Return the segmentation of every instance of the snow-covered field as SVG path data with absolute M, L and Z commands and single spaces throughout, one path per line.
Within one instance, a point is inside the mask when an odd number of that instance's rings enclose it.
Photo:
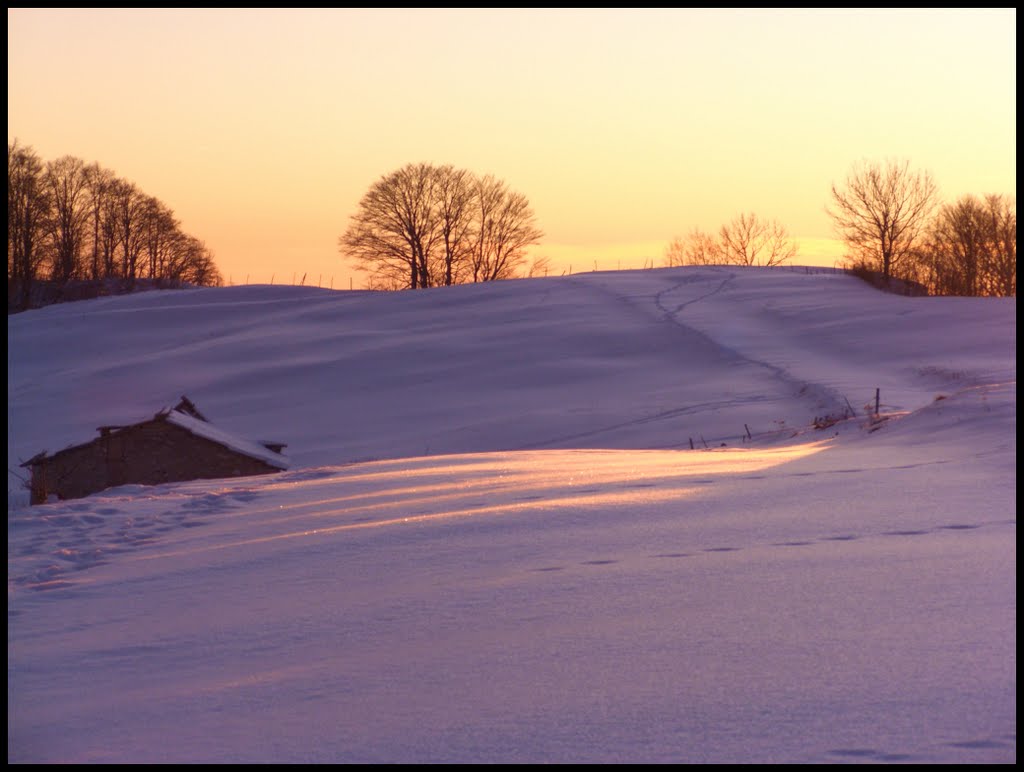
M 141 293 L 56 306 L 8 317 L 8 762 L 449 762 L 979 763 L 1016 761 L 1016 299 L 908 298 L 883 294 L 846 275 L 821 270 L 691 267 L 544 278 L 390 294 L 263 286 Z M 28 507 L 21 461 L 92 439 L 98 426 L 142 420 L 184 395 L 226 432 L 287 443 L 290 470 L 262 477 L 116 488 L 87 498 Z

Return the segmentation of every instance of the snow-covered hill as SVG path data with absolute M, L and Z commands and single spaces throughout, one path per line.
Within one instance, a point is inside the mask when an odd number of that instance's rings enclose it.
M 579 275 L 386 294 L 261 286 L 155 292 L 65 304 L 8 317 L 9 761 L 182 762 L 1015 762 L 1015 299 L 911 298 L 883 294 L 842 273 L 793 269 L 687 268 Z M 186 394 L 214 424 L 241 435 L 287 442 L 290 471 L 265 477 L 113 489 L 84 499 L 28 508 L 19 462 L 90 439 L 98 426 L 139 420 Z

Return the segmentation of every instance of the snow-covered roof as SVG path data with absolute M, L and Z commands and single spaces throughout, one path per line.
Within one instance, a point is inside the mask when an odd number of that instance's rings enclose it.
M 241 438 L 220 429 L 207 422 L 198 419 L 174 409 L 162 413 L 166 421 L 185 429 L 191 433 L 222 445 L 243 454 L 260 460 L 279 469 L 288 469 L 289 461 L 283 456 L 258 443 Z

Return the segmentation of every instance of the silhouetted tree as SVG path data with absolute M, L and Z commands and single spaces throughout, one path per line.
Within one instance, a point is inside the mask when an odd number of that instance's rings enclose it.
M 504 182 L 489 175 L 478 181 L 476 192 L 476 244 L 473 254 L 472 281 L 477 282 L 504 279 L 514 276 L 524 263 L 526 247 L 539 241 L 544 233 L 536 226 L 534 214 L 525 196 L 509 190 Z
M 340 248 L 356 261 L 358 269 L 381 273 L 393 281 L 396 268 L 404 270 L 407 277 L 406 288 L 429 287 L 428 258 L 436 242 L 438 227 L 432 209 L 433 168 L 423 163 L 408 165 L 379 179 L 362 198 L 351 224 L 339 241 Z
M 674 267 L 686 264 L 685 257 L 686 240 L 683 237 L 677 236 L 670 241 L 665 250 L 664 254 L 666 267 Z
M 36 281 L 43 259 L 42 244 L 50 208 L 50 202 L 44 176 L 45 171 L 43 163 L 31 147 L 21 147 L 16 140 L 8 144 L 8 278 L 15 283 L 21 294 L 18 304 L 23 308 L 29 308 L 32 284 Z
M 433 193 L 440 234 L 442 270 L 436 282 L 448 286 L 459 282 L 463 268 L 467 261 L 472 239 L 472 204 L 474 196 L 472 175 L 467 171 L 445 166 L 434 170 L 434 179 Z
M 785 228 L 775 221 L 764 220 L 751 213 L 738 215 L 733 221 L 722 226 L 717 237 L 695 228 L 684 238 L 676 237 L 669 243 L 665 253 L 667 266 L 688 265 L 720 265 L 724 264 L 768 266 L 778 265 L 793 258 L 797 252 L 797 245 L 791 241 Z
M 137 270 L 138 260 L 143 248 L 144 224 L 146 205 L 146 198 L 134 184 L 120 179 L 114 184 L 113 192 L 122 259 L 120 276 L 133 282 L 138 276 Z
M 732 222 L 722 226 L 719 232 L 718 249 L 722 262 L 729 264 L 755 266 L 772 266 L 779 265 L 793 258 L 797 252 L 797 247 L 791 240 L 785 228 L 775 221 L 762 220 L 752 213 L 738 215 Z
M 62 283 L 82 275 L 81 252 L 87 234 L 88 210 L 87 180 L 84 163 L 74 156 L 64 156 L 46 164 L 45 178 L 51 206 L 50 215 L 47 219 L 47 230 L 52 263 L 51 278 Z
M 171 210 L 155 197 L 144 197 L 142 212 L 142 251 L 146 258 L 146 277 L 153 279 L 166 276 L 171 257 L 181 237 L 179 225 Z
M 109 261 L 112 266 L 113 240 L 109 243 L 109 250 L 103 249 L 104 239 L 104 215 L 107 209 L 111 188 L 115 179 L 113 173 L 95 163 L 85 166 L 84 174 L 87 196 L 87 206 L 89 223 L 88 230 L 91 239 L 90 258 L 88 273 L 91 279 L 98 279 L 104 276 L 104 267 L 108 264 L 107 255 L 109 253 Z
M 30 307 L 34 282 L 48 280 L 62 284 L 75 279 L 173 279 L 196 284 L 220 284 L 222 280 L 210 252 L 201 241 L 183 233 L 173 211 L 162 202 L 95 163 L 87 165 L 80 159 L 68 155 L 44 164 L 31 148 L 23 147 L 15 140 L 8 145 L 8 256 L 9 306 Z M 13 288 L 22 294 L 16 300 L 11 292 Z
M 842 186 L 831 185 L 832 206 L 825 208 L 849 251 L 847 261 L 881 271 L 884 277 L 899 276 L 905 258 L 914 254 L 930 216 L 937 203 L 937 187 L 927 172 L 910 173 L 908 162 L 888 161 L 884 166 L 876 163 L 863 163 L 855 165 Z
M 1010 198 L 991 194 L 982 199 L 967 194 L 953 204 L 942 206 L 927 233 L 925 243 L 918 255 L 922 277 L 933 294 L 973 296 L 1015 296 L 1016 282 L 1016 219 L 1015 204 Z
M 685 237 L 675 237 L 666 248 L 665 257 L 667 267 L 687 265 L 710 265 L 722 263 L 721 247 L 714 236 L 694 227 Z
M 369 273 L 369 287 L 379 289 L 415 288 L 508 278 L 525 263 L 525 248 L 542 237 L 525 196 L 509 191 L 504 183 L 489 177 L 479 180 L 465 170 L 422 163 L 410 164 L 379 179 L 362 198 L 346 232 L 339 239 L 339 251 L 357 262 L 357 268 Z
M 192 284 L 202 286 L 221 286 L 223 282 L 222 277 L 215 265 L 212 253 L 201 240 L 191 236 L 183 236 L 180 240 L 178 245 L 179 249 L 176 256 L 177 273 L 171 277 Z
M 102 278 L 113 278 L 119 275 L 116 265 L 117 248 L 120 242 L 119 192 L 124 182 L 118 178 L 112 176 L 104 193 L 102 201 L 102 213 L 100 221 L 100 239 L 101 273 Z
M 998 296 L 1016 296 L 1016 203 L 1014 198 L 996 194 L 985 197 L 987 207 L 992 244 L 986 274 L 988 294 Z

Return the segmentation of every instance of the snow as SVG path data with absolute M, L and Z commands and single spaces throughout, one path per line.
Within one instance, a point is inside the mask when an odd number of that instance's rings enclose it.
M 254 286 L 155 292 L 70 303 L 8 317 L 8 762 L 58 763 L 979 763 L 1016 761 L 1016 299 L 912 298 L 883 294 L 842 273 L 796 268 L 688 267 L 532 279 L 400 293 L 336 292 L 314 288 Z M 224 432 L 287 442 L 290 470 L 257 477 L 111 489 L 87 498 L 30 507 L 17 465 L 45 448 L 74 444 L 104 426 L 176 401 L 184 393 Z

